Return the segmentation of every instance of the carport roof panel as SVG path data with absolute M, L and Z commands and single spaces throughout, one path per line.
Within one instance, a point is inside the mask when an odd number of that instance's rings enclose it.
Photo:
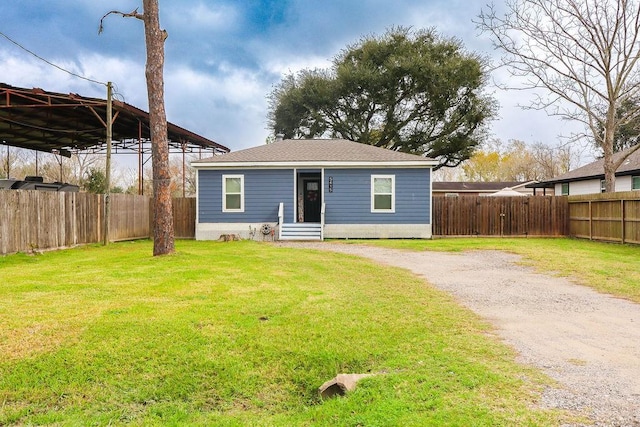
M 15 87 L 0 82 L 0 141 L 8 145 L 48 152 L 58 152 L 66 154 L 74 150 L 99 150 L 105 146 L 106 128 L 105 124 L 107 103 L 105 99 L 86 97 L 75 94 L 65 94 L 45 91 L 38 88 L 30 89 Z M 150 141 L 149 118 L 148 113 L 124 102 L 113 100 L 113 141 L 117 148 L 129 148 L 141 137 L 143 142 Z M 199 148 L 209 149 L 215 152 L 228 152 L 229 148 L 168 122 L 168 134 L 170 148 L 193 150 Z

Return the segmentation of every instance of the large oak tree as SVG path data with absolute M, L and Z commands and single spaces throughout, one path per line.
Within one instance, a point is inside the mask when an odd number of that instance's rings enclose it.
M 478 26 L 492 35 L 496 47 L 504 53 L 502 61 L 521 84 L 516 87 L 540 90 L 531 106 L 584 124 L 590 136 L 603 153 L 606 191 L 611 193 L 615 188 L 615 172 L 627 156 L 621 156 L 614 163 L 613 156 L 616 145 L 616 133 L 640 118 L 640 105 L 636 101 L 640 94 L 640 0 L 505 0 L 505 13 L 500 13 L 492 6 L 479 16 Z M 640 146 L 636 145 L 625 153 L 630 154 Z
M 338 137 L 395 150 L 437 158 L 442 166 L 456 166 L 471 155 L 475 147 L 484 140 L 487 121 L 493 117 L 496 103 L 484 92 L 486 73 L 482 57 L 465 51 L 459 40 L 442 38 L 433 30 L 412 31 L 406 28 L 393 28 L 380 37 L 365 37 L 336 56 L 330 69 L 305 70 L 285 76 L 270 94 L 269 124 L 275 134 L 282 134 L 287 138 Z

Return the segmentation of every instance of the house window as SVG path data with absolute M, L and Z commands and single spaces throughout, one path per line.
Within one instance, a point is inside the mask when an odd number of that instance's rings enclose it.
M 632 179 L 632 190 L 640 190 L 640 176 L 633 176 Z
M 223 193 L 222 197 L 223 201 L 223 212 L 244 212 L 244 175 L 222 175 L 223 187 Z
M 606 182 L 603 178 L 600 182 L 600 189 L 601 193 L 605 193 L 606 191 Z
M 395 175 L 371 175 L 371 212 L 386 213 L 391 213 L 395 212 Z
M 561 186 L 561 195 L 569 195 L 569 183 L 562 183 Z

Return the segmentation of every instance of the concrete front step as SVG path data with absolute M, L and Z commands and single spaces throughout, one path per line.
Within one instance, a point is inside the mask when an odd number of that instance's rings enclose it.
M 281 240 L 322 240 L 322 228 L 321 224 L 313 223 L 293 223 L 289 224 L 283 224 L 281 232 Z
M 320 236 L 316 235 L 317 236 L 308 236 L 288 235 L 289 236 L 282 235 L 281 238 L 282 241 L 320 241 L 322 240 Z

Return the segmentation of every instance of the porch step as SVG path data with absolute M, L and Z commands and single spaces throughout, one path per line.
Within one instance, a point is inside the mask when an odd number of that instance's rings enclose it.
M 288 223 L 282 224 L 281 236 L 281 240 L 322 240 L 322 227 L 320 223 Z

